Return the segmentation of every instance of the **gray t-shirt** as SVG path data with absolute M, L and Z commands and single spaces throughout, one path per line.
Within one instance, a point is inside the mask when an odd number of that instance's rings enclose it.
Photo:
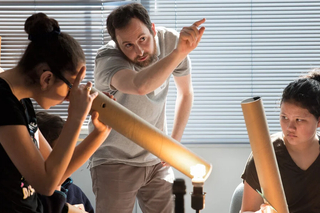
M 101 91 L 113 94 L 117 101 L 128 109 L 144 119 L 148 122 L 166 133 L 166 124 L 165 107 L 169 84 L 169 78 L 155 91 L 145 95 L 136 95 L 126 94 L 114 89 L 111 85 L 111 80 L 114 74 L 119 71 L 125 69 L 130 69 L 138 72 L 140 68 L 136 66 L 125 58 L 116 46 L 115 42 L 111 41 L 99 49 L 96 57 L 94 74 L 95 84 L 95 88 Z M 90 159 L 89 164 L 91 168 L 103 164 L 108 164 L 121 163 L 134 166 L 149 166 L 154 165 L 160 162 L 158 158 L 130 140 L 120 134 L 113 129 L 109 136 L 93 155 Z M 176 31 L 162 27 L 156 27 L 157 34 L 155 37 L 157 46 L 158 60 L 159 60 L 171 53 L 175 49 L 179 35 Z M 191 70 L 191 61 L 187 56 L 173 72 L 173 76 L 184 76 L 190 74 Z M 89 131 L 94 130 L 91 120 L 89 123 Z

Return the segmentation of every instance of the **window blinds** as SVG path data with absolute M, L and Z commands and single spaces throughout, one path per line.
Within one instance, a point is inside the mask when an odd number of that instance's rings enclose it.
M 204 25 L 206 29 L 203 37 L 199 45 L 190 55 L 193 67 L 192 73 L 195 97 L 192 112 L 182 139 L 183 143 L 249 143 L 240 103 L 244 99 L 255 96 L 262 96 L 270 133 L 281 131 L 279 123 L 279 101 L 284 87 L 291 81 L 320 65 L 319 54 L 320 48 L 320 1 L 290 0 L 226 0 L 222 1 L 212 0 L 199 0 L 195 1 L 183 0 L 141 0 L 141 2 L 149 11 L 153 22 L 158 26 L 165 26 L 180 31 L 184 26 L 188 26 L 204 17 L 206 21 Z M 172 80 L 167 109 L 168 130 L 172 130 L 174 110 L 175 92 Z
M 266 0 L 262 1 L 252 0 L 199 0 L 195 1 L 185 0 L 139 0 L 150 12 L 152 21 L 158 26 L 164 26 L 178 30 L 204 17 L 208 20 L 204 24 L 206 31 L 199 45 L 190 55 L 193 67 L 192 73 L 195 96 L 194 105 L 185 131 L 182 139 L 182 143 L 249 143 L 240 104 L 243 99 L 255 96 L 261 96 L 265 107 L 270 133 L 280 131 L 278 116 L 279 112 L 278 105 L 282 90 L 291 81 L 304 74 L 314 67 L 320 66 L 319 56 L 320 50 L 319 36 L 320 28 L 320 1 L 308 0 Z M 16 65 L 27 43 L 27 36 L 23 30 L 23 24 L 27 17 L 36 12 L 43 12 L 59 21 L 62 31 L 67 32 L 78 40 L 85 51 L 87 62 L 87 73 L 85 81 L 93 80 L 93 73 L 94 59 L 97 49 L 110 39 L 105 28 L 105 21 L 109 13 L 120 4 L 129 2 L 94 0 L 12 0 L 8 1 L 2 0 L 0 6 L 0 36 L 2 36 L 1 67 L 6 70 Z M 169 132 L 171 132 L 173 122 L 175 95 L 174 84 L 172 80 L 168 98 L 167 115 Z M 50 113 L 57 113 L 66 118 L 68 102 L 66 102 L 49 110 Z M 42 110 L 39 106 L 35 110 Z

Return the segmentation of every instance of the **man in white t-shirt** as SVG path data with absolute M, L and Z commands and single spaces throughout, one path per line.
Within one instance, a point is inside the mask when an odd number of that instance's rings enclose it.
M 118 7 L 107 18 L 107 29 L 113 40 L 98 50 L 95 63 L 95 86 L 98 90 L 112 94 L 118 102 L 162 131 L 166 132 L 165 108 L 170 76 L 173 75 L 177 91 L 174 124 L 171 137 L 180 141 L 189 117 L 193 101 L 193 89 L 191 79 L 191 63 L 188 55 L 198 44 L 204 32 L 204 27 L 198 28 L 206 19 L 195 22 L 192 26 L 183 28 L 179 34 L 174 30 L 161 27 L 157 28 L 151 22 L 147 10 L 140 4 L 135 3 Z M 173 202 L 171 188 L 174 177 L 171 168 L 155 156 L 112 129 L 109 136 L 106 140 L 90 159 L 91 174 L 93 190 L 96 197 L 96 213 L 114 212 L 131 213 L 133 208 L 136 196 L 143 212 L 173 212 Z M 93 128 L 89 125 L 89 130 Z

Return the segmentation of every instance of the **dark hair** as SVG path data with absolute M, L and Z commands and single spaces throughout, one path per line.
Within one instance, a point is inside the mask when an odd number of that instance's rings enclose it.
M 314 70 L 307 75 L 295 81 L 290 83 L 284 90 L 282 96 L 281 103 L 286 102 L 297 104 L 299 106 L 308 110 L 317 120 L 320 116 L 320 73 L 318 70 Z
M 29 77 L 31 82 L 34 83 L 38 81 L 39 77 L 35 71 L 35 67 L 41 63 L 47 63 L 50 68 L 52 73 L 58 76 L 67 71 L 73 74 L 77 73 L 77 66 L 81 63 L 85 63 L 85 56 L 80 44 L 76 40 L 66 33 L 60 31 L 59 23 L 54 19 L 50 18 L 44 13 L 35 13 L 26 20 L 24 28 L 28 36 L 29 40 L 31 40 L 18 64 L 18 67 L 22 68 L 23 72 Z
M 108 18 L 107 19 L 107 28 L 108 32 L 110 35 L 112 40 L 116 42 L 117 46 L 119 44 L 118 43 L 116 39 L 115 30 L 118 29 L 122 29 L 128 25 L 132 18 L 138 18 L 149 30 L 152 35 L 154 34 L 152 30 L 152 24 L 149 16 L 147 11 L 141 4 L 137 3 L 130 3 L 132 4 L 123 5 L 117 8 L 109 14 Z
M 58 115 L 50 114 L 46 112 L 37 112 L 36 115 L 38 127 L 43 135 L 46 139 L 52 148 L 54 146 L 53 142 L 58 138 L 65 123 L 65 121 L 60 117 Z

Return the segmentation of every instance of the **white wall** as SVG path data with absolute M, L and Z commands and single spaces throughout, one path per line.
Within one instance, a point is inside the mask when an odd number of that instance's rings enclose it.
M 204 185 L 204 191 L 207 193 L 205 199 L 205 209 L 200 212 L 211 212 L 228 213 L 229 211 L 230 200 L 234 190 L 241 181 L 240 177 L 247 159 L 251 150 L 249 144 L 245 145 L 189 145 L 185 146 L 212 164 L 213 168 L 212 173 Z M 94 207 L 95 205 L 94 196 L 91 189 L 91 179 L 89 170 L 86 164 L 72 175 L 75 184 L 79 186 L 86 194 Z M 191 180 L 181 173 L 175 170 L 176 178 L 184 178 L 187 186 L 187 192 L 185 196 L 185 212 L 188 213 L 195 212 L 195 210 L 191 209 L 191 197 L 192 187 Z M 140 210 L 134 210 L 134 212 L 140 212 Z

